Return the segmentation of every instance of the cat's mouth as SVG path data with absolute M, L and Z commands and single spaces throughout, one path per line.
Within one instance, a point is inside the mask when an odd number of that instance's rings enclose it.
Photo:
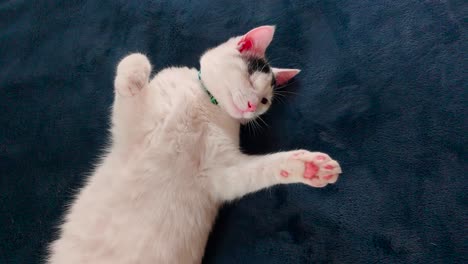
M 242 123 L 247 122 L 255 118 L 257 115 L 256 111 L 250 111 L 242 110 L 235 102 L 231 96 L 231 104 L 233 107 L 236 113 L 236 116 L 234 116 L 235 118 L 240 120 L 241 122 Z

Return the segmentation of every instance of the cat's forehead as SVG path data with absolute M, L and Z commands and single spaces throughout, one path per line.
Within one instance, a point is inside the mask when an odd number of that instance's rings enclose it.
M 265 74 L 269 75 L 271 79 L 271 85 L 272 87 L 276 86 L 276 81 L 273 75 L 273 73 L 272 69 L 265 58 L 253 57 L 247 59 L 247 66 L 249 75 L 253 75 L 254 73 L 258 73 Z
M 267 59 L 255 57 L 252 57 L 247 59 L 248 71 L 251 76 L 254 72 L 260 72 L 267 73 L 267 74 L 272 72 L 271 68 L 266 60 Z

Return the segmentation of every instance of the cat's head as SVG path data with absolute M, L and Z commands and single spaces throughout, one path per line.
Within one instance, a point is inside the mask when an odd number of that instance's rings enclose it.
M 233 37 L 226 42 L 214 48 L 207 51 L 201 58 L 200 63 L 201 77 L 203 82 L 206 87 L 217 100 L 220 106 L 231 116 L 243 122 L 250 120 L 266 112 L 272 103 L 273 97 L 273 90 L 275 86 L 283 85 L 301 71 L 297 69 L 283 69 L 271 67 L 268 63 L 265 57 L 265 52 L 273 38 L 275 26 L 262 26 L 251 30 L 243 36 Z

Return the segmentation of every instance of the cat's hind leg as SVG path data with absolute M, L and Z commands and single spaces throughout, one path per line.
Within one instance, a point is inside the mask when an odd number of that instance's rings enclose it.
M 137 94 L 144 88 L 148 86 L 149 80 L 149 76 L 151 72 L 151 65 L 148 59 L 145 55 L 138 53 L 133 54 L 129 55 L 122 59 L 118 65 L 117 70 L 117 74 L 114 82 L 116 95 L 117 96 L 129 97 Z
M 149 112 L 151 108 L 152 101 L 151 89 L 148 89 L 151 71 L 151 65 L 148 59 L 145 55 L 139 53 L 135 53 L 127 56 L 121 60 L 117 67 L 117 73 L 114 82 L 115 90 L 114 92 L 115 96 L 112 111 L 112 130 L 113 142 L 125 146 L 136 142 L 140 142 L 142 138 L 151 128 L 152 123 Z

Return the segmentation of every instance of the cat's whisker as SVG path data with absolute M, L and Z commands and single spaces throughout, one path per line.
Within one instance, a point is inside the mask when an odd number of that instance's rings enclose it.
M 258 116 L 258 119 L 264 123 L 262 124 L 265 124 L 268 128 L 269 126 L 261 116 Z
M 253 122 L 249 123 L 252 125 L 252 135 L 255 136 L 257 135 L 254 123 Z
M 276 87 L 276 88 L 280 88 L 279 89 L 287 87 L 297 82 L 296 80 L 293 80 L 291 81 Z
M 297 82 L 297 81 L 294 80 L 294 81 L 289 82 L 280 86 L 276 86 L 275 89 L 276 90 L 281 90 L 287 87 L 292 85 L 293 84 Z
M 247 122 L 246 125 L 248 129 L 249 134 L 252 134 L 250 124 L 250 122 Z
M 275 94 L 282 95 L 299 95 L 298 93 L 290 91 L 286 91 L 285 90 L 281 91 L 275 91 Z
M 253 119 L 253 122 L 257 128 L 257 129 L 260 128 L 261 128 L 259 122 L 258 124 L 258 120 L 257 119 Z
M 258 135 L 257 134 L 257 130 L 258 130 L 255 119 L 252 119 L 252 125 L 254 133 L 254 136 Z
M 255 119 L 253 119 L 249 121 L 249 123 L 252 129 L 252 135 L 255 136 L 258 134 L 256 133 L 260 131 L 259 130 L 258 124 Z
M 257 124 L 258 130 L 260 133 L 262 129 L 263 131 L 263 126 L 259 123 L 257 119 L 255 119 L 255 123 Z
M 261 127 L 258 123 L 256 119 L 251 119 L 253 120 L 250 120 L 251 125 L 252 124 L 253 131 L 253 135 L 256 136 L 257 132 L 260 132 Z
M 274 98 L 280 100 L 278 101 L 283 101 L 287 99 L 285 95 L 283 94 L 274 94 Z
M 269 64 L 271 65 L 275 62 L 276 62 L 280 60 L 287 59 L 286 57 L 276 57 L 270 60 L 268 60 Z
M 275 98 L 274 101 L 275 102 L 282 104 L 285 104 L 285 101 L 281 99 L 278 97 L 279 98 Z
M 273 101 L 277 101 L 281 103 L 286 103 L 285 98 L 286 98 L 285 95 L 277 94 L 275 93 L 273 96 Z
M 283 97 L 287 97 L 283 94 L 278 92 L 279 91 L 274 91 L 273 95 L 276 96 L 277 95 Z

